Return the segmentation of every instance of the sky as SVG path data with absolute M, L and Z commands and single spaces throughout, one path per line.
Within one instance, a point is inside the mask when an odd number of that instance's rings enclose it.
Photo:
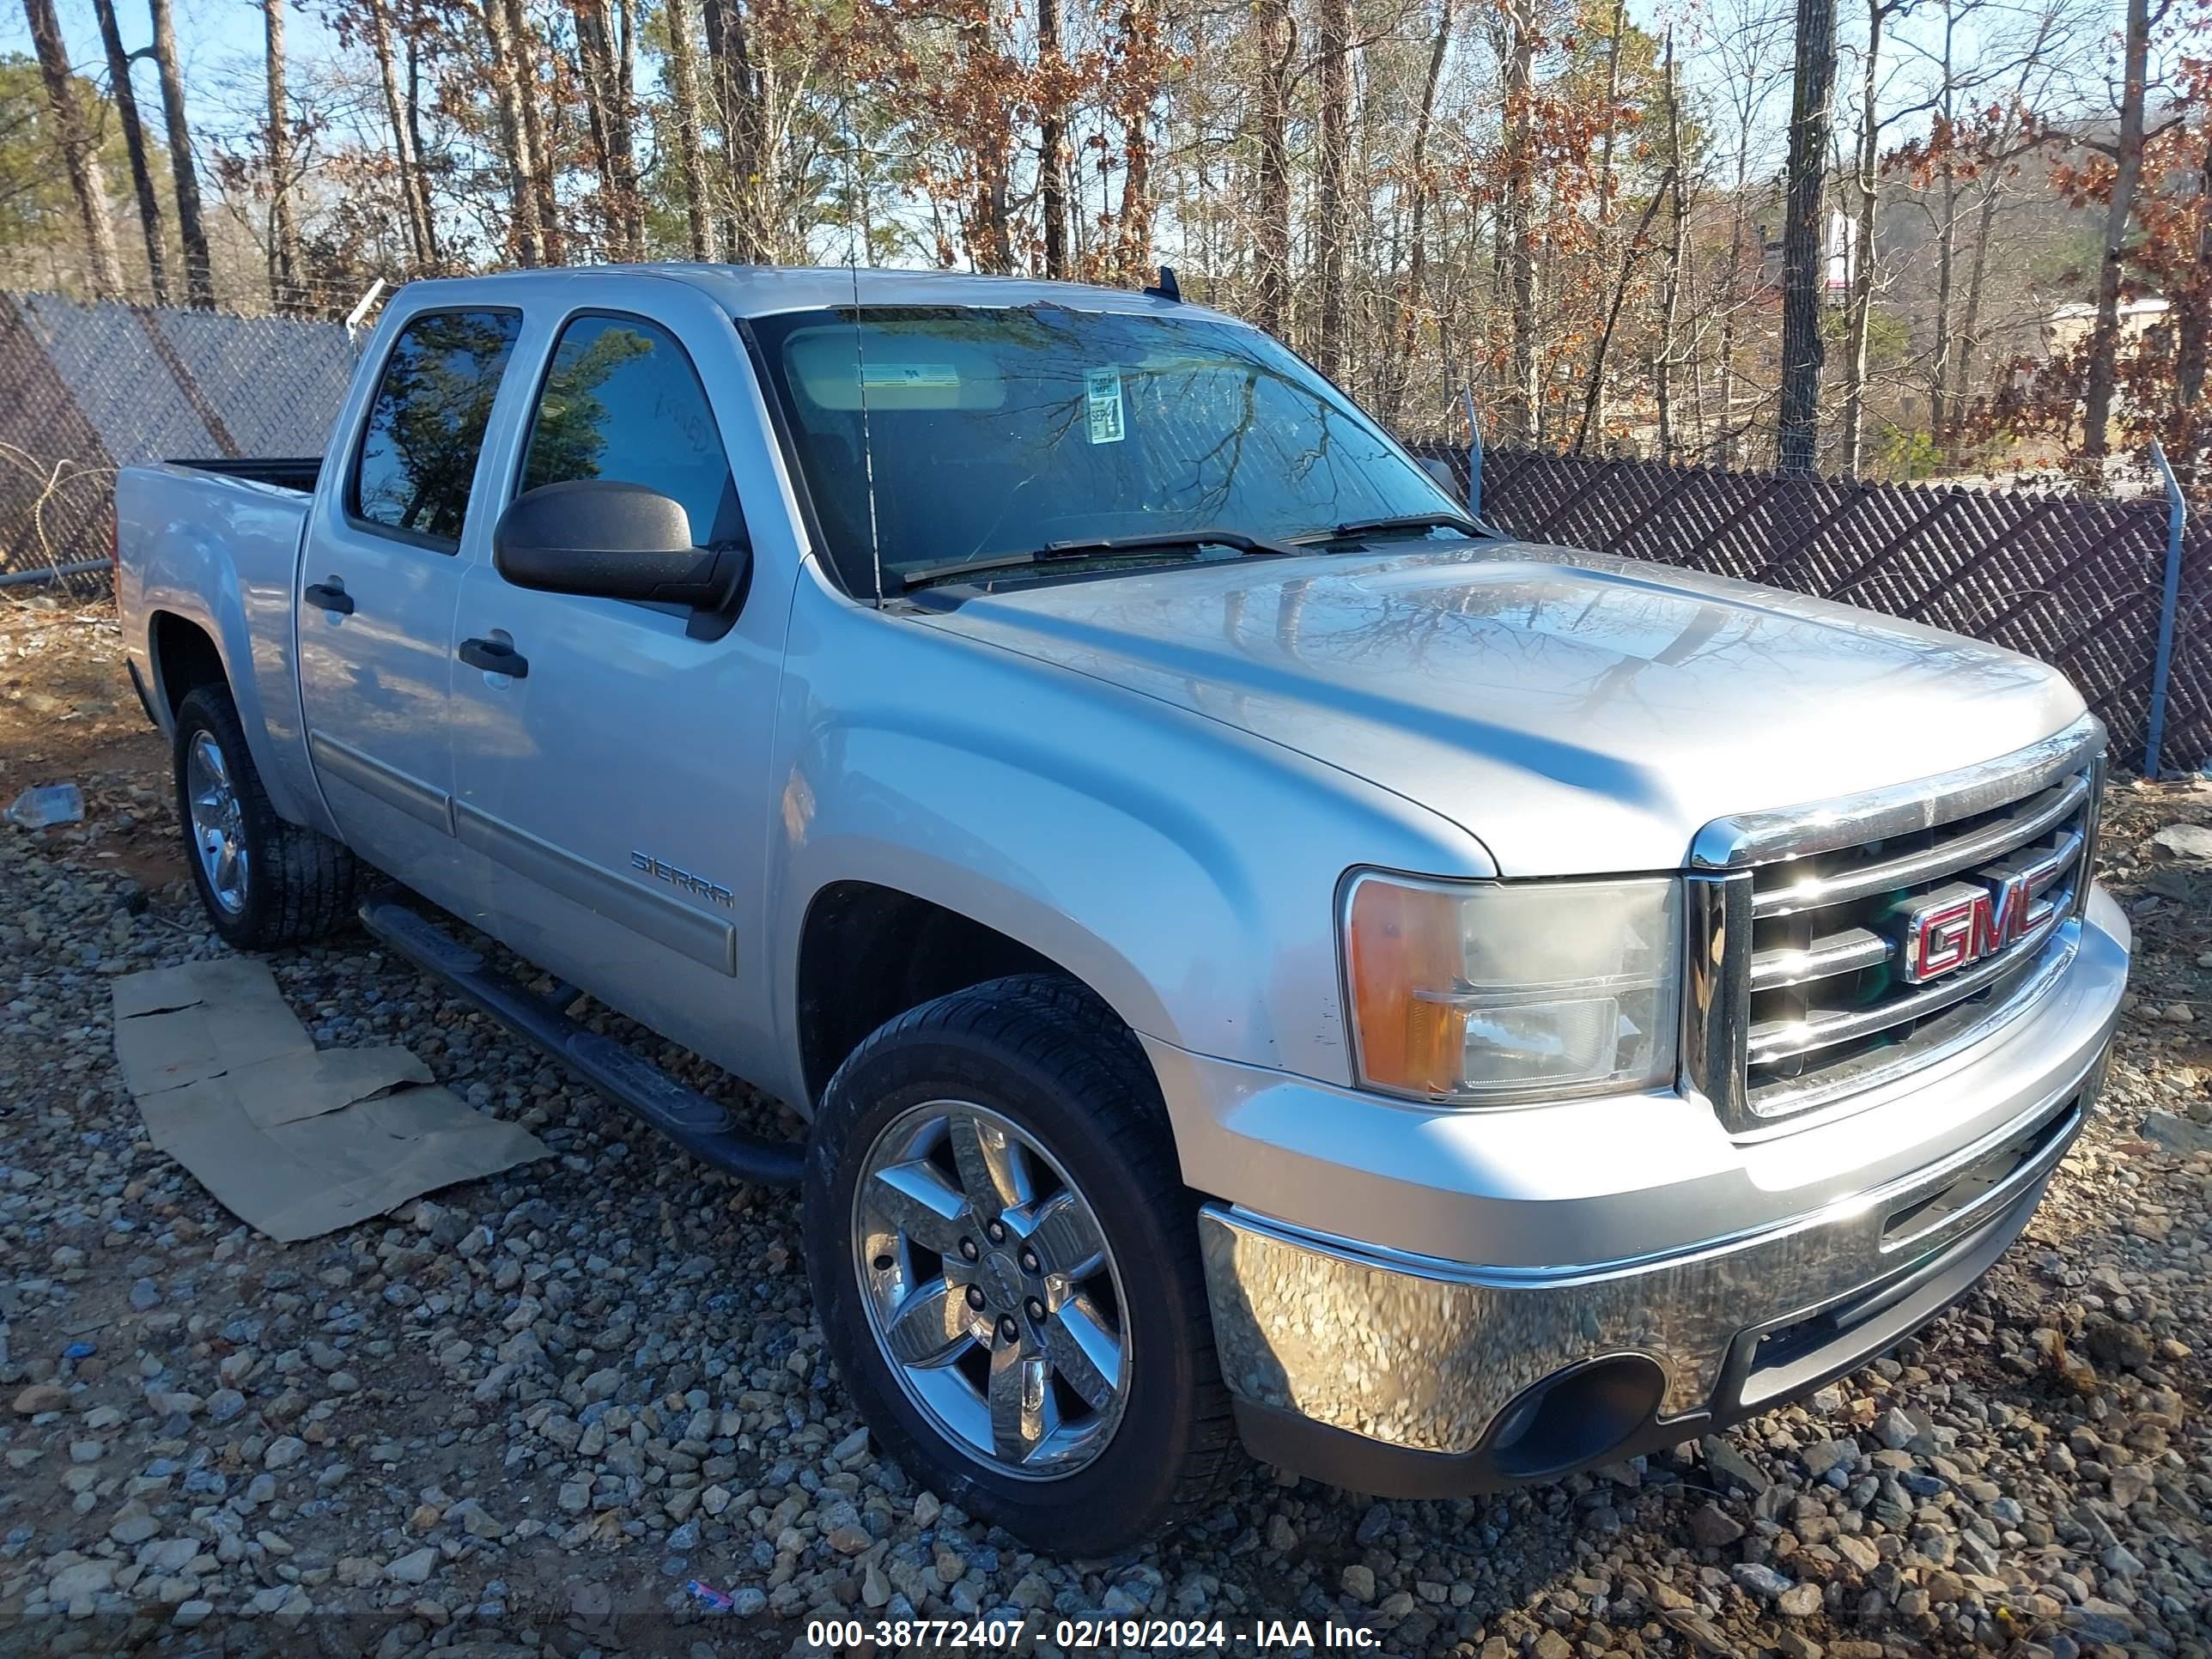
M 245 59 L 258 68 L 264 50 L 262 10 L 257 0 L 172 0 L 172 9 L 188 103 L 194 102 L 199 78 L 234 71 Z M 54 0 L 75 68 L 89 78 L 105 82 L 105 56 L 91 0 Z M 334 39 L 319 15 L 291 7 L 285 16 L 288 55 L 302 59 L 333 50 Z M 0 0 L 0 53 L 32 54 L 28 22 L 20 0 Z M 119 27 L 127 51 L 150 46 L 152 33 L 147 0 L 116 0 Z M 158 94 L 149 58 L 134 65 L 134 82 L 143 99 Z

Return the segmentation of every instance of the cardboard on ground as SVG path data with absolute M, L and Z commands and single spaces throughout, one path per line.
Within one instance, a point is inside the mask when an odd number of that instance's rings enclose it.
M 228 957 L 123 976 L 112 987 L 117 1060 L 155 1147 L 173 1156 L 226 1206 L 250 1224 L 283 1243 L 312 1237 L 392 1209 L 412 1197 L 547 1155 L 548 1149 L 526 1130 L 474 1110 L 439 1085 L 419 1060 L 398 1046 L 319 1050 L 283 1000 L 265 963 Z

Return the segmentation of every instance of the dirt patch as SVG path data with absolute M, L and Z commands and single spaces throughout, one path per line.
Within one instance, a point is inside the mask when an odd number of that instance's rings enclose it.
M 23 789 L 41 784 L 76 782 L 86 795 L 86 817 L 80 825 L 43 832 L 82 848 L 81 855 L 107 864 L 150 892 L 185 878 L 186 871 L 172 821 L 169 749 L 165 738 L 148 720 L 128 678 L 120 630 L 112 601 L 65 603 L 44 599 L 0 605 L 0 808 L 13 801 Z

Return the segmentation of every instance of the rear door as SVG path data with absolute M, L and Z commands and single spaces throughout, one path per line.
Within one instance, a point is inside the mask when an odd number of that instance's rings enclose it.
M 456 832 L 475 884 L 473 918 L 521 954 L 734 1071 L 752 1072 L 772 1051 L 760 939 L 765 826 L 773 808 L 769 759 L 794 566 L 757 544 L 750 586 L 733 620 L 696 618 L 685 608 L 526 590 L 507 582 L 489 559 L 469 568 L 461 586 L 452 711 Z M 526 337 L 533 362 L 531 400 L 485 497 L 498 506 L 539 485 L 596 477 L 651 487 L 684 506 L 697 546 L 749 538 L 742 501 L 781 503 L 761 427 L 757 395 L 729 315 L 688 284 L 654 284 L 650 317 L 619 308 L 568 308 Z M 520 675 L 474 665 L 519 659 Z
M 465 894 L 453 855 L 451 750 L 447 728 L 454 611 L 465 569 L 486 539 L 490 516 L 470 509 L 492 411 L 522 327 L 521 313 L 507 307 L 476 307 L 420 312 L 393 331 L 350 452 L 325 464 L 342 471 L 316 499 L 296 597 L 301 693 L 310 752 L 325 801 L 349 844 L 379 866 L 450 907 Z

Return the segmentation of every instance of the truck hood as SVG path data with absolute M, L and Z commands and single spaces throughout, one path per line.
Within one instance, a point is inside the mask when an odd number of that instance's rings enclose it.
M 2038 741 L 2079 717 L 2081 700 L 2056 670 L 1995 646 L 1838 605 L 1691 571 L 1528 544 L 1492 544 L 1403 552 L 1244 559 L 979 593 L 931 590 L 927 623 L 1115 684 L 1240 728 L 1425 805 L 1479 838 L 1504 876 L 1679 868 L 1698 830 L 1718 817 L 1814 801 L 1945 773 Z

